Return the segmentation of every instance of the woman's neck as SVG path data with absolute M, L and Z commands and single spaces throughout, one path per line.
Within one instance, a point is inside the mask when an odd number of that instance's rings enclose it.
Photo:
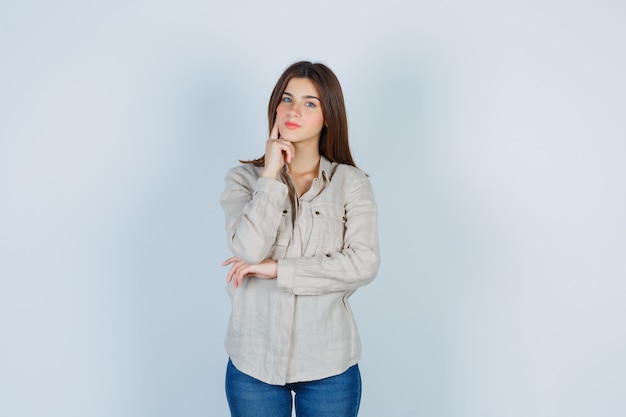
M 316 176 L 319 169 L 320 155 L 318 147 L 313 148 L 309 147 L 300 147 L 296 146 L 295 151 L 295 156 L 288 165 L 290 174 L 293 175 L 304 175 L 314 173 Z

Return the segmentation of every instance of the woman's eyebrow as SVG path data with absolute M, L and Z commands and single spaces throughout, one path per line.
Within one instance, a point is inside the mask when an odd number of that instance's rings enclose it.
M 310 95 L 305 95 L 301 97 L 305 99 L 315 99 L 319 101 L 321 101 L 318 97 Z M 282 94 L 292 97 L 294 97 L 293 94 L 290 93 L 286 91 Z

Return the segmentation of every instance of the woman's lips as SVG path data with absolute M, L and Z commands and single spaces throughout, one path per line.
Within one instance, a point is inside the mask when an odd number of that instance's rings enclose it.
M 291 130 L 297 129 L 301 126 L 296 123 L 290 122 L 286 122 L 284 126 Z

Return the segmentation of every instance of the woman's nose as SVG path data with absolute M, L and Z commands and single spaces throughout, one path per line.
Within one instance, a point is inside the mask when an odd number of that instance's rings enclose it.
M 296 105 L 295 105 L 291 107 L 290 112 L 291 115 L 296 117 L 300 117 L 301 115 L 301 109 Z

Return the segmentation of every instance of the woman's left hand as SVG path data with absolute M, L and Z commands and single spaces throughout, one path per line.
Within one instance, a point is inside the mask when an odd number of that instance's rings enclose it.
M 233 265 L 227 275 L 227 281 L 229 284 L 232 280 L 235 287 L 236 288 L 241 285 L 244 278 L 247 277 L 253 276 L 257 278 L 268 279 L 273 279 L 277 277 L 277 261 L 272 259 L 264 259 L 260 264 L 251 265 L 241 260 L 235 256 L 234 256 L 222 262 L 222 266 Z

